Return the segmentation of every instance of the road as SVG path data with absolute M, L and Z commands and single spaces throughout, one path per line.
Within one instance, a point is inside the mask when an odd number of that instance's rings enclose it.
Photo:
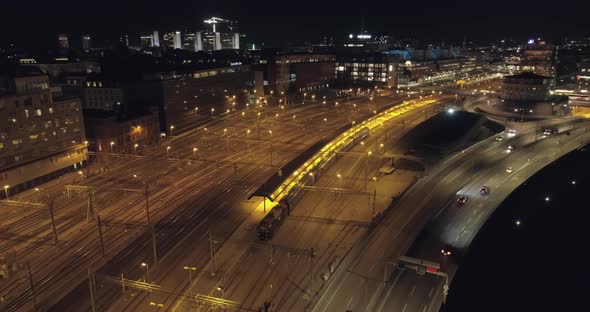
M 396 311 L 419 311 L 438 310 L 432 306 L 440 296 L 442 279 L 433 276 L 425 277 L 405 271 L 390 274 L 399 256 L 404 255 L 428 221 L 447 205 L 454 205 L 456 193 L 470 183 L 474 184 L 465 189 L 477 194 L 483 183 L 489 183 L 494 194 L 495 183 L 490 183 L 490 177 L 481 176 L 489 168 L 505 179 L 513 177 L 526 167 L 519 162 L 524 158 L 525 163 L 531 157 L 527 145 L 535 141 L 535 127 L 524 126 L 519 128 L 516 136 L 497 143 L 493 137 L 479 143 L 449 158 L 439 166 L 427 171 L 427 176 L 422 179 L 407 192 L 396 207 L 389 213 L 381 224 L 366 240 L 367 242 L 354 257 L 350 265 L 339 269 L 326 289 L 321 295 L 314 306 L 314 311 L 344 311 L 348 309 L 354 311 Z M 444 232 L 448 241 L 459 240 L 456 244 L 460 246 L 464 239 L 471 239 L 476 232 L 464 227 L 466 220 L 461 220 L 450 230 Z M 423 249 L 431 255 L 432 259 L 439 260 L 441 243 L 429 245 Z M 566 138 L 579 147 L 581 137 L 574 133 Z M 366 296 L 360 295 L 357 288 L 367 280 Z M 515 144 L 519 146 L 513 153 L 506 153 L 508 144 Z M 508 163 L 515 169 L 512 175 L 505 172 Z M 441 262 L 441 267 L 453 269 L 452 263 Z M 565 121 L 565 127 L 571 127 L 571 121 Z M 384 284 L 384 276 L 388 277 L 388 284 Z M 473 224 L 486 221 L 477 219 Z M 582 133 L 583 138 L 588 138 L 586 133 Z M 476 205 L 471 202 L 467 205 Z M 513 160 L 517 156 L 518 161 Z M 434 288 L 434 292 L 429 291 Z
M 414 257 L 438 262 L 442 264 L 448 264 L 447 270 L 451 271 L 451 281 L 456 269 L 456 264 L 460 262 L 460 255 L 464 254 L 479 231 L 497 207 L 509 196 L 511 192 L 537 172 L 547 165 L 571 151 L 587 144 L 590 140 L 590 133 L 582 129 L 572 130 L 568 136 L 565 132 L 535 141 L 532 134 L 528 143 L 519 147 L 513 152 L 493 162 L 493 166 L 486 166 L 482 169 L 469 181 L 460 187 L 457 193 L 463 195 L 467 195 L 470 199 L 465 206 L 459 207 L 453 202 L 444 207 L 442 213 L 428 225 L 424 232 L 409 251 L 408 255 Z M 408 286 L 395 286 L 384 305 L 384 311 L 389 311 L 390 307 L 397 305 L 407 300 L 410 293 L 406 290 L 416 287 L 423 291 L 433 288 L 440 289 L 442 282 L 440 278 L 431 277 L 431 283 L 414 284 L 424 279 L 413 272 L 404 272 L 408 277 Z M 447 259 L 439 253 L 441 245 L 450 244 L 456 248 L 458 256 Z M 422 296 L 422 304 L 432 302 L 432 311 L 439 311 L 440 298 L 429 298 Z M 409 302 L 408 311 L 423 311 L 422 306 Z M 486 196 L 480 195 L 479 191 L 483 185 L 490 187 L 490 194 Z M 508 174 L 505 169 L 511 165 L 515 170 Z M 570 129 L 570 124 L 562 126 L 563 131 Z

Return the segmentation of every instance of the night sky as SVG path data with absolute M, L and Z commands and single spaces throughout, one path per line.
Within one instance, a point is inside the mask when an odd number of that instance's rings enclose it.
M 197 28 L 205 17 L 216 16 L 240 21 L 241 32 L 247 33 L 249 40 L 270 45 L 292 41 L 317 40 L 323 35 L 331 35 L 337 40 L 350 32 L 359 31 L 363 16 L 366 27 L 371 33 L 410 37 L 437 42 L 460 43 L 464 37 L 475 42 L 489 39 L 510 38 L 521 39 L 536 35 L 558 40 L 567 35 L 590 35 L 590 1 L 563 0 L 550 2 L 546 0 L 450 1 L 344 1 L 272 1 L 264 0 L 254 1 L 226 0 L 206 1 L 102 0 L 79 1 L 1 0 L 0 19 L 0 47 L 12 43 L 22 46 L 41 45 L 54 42 L 57 33 L 66 32 L 73 38 L 78 38 L 81 33 L 91 33 L 96 41 L 116 41 L 121 34 L 128 33 L 133 36 L 142 31 L 191 28 Z

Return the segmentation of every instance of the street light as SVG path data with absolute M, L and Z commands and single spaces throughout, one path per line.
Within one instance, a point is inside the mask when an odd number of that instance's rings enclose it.
M 141 267 L 145 267 L 146 269 L 146 278 L 149 282 L 150 278 L 149 269 L 149 264 L 148 264 L 144 262 L 142 262 L 141 265 Z
M 211 116 L 212 118 L 215 110 L 214 108 L 211 108 Z
M 6 193 L 6 198 L 10 197 L 9 196 L 9 194 L 8 190 L 10 186 L 9 185 L 5 185 L 4 187 L 5 195 Z
M 110 148 L 111 154 L 113 151 L 113 145 L 116 143 L 112 141 L 110 143 Z
M 193 149 L 193 157 L 195 157 L 195 154 L 198 150 L 197 146 L 196 148 L 195 146 Z
M 134 144 L 134 149 L 137 154 L 137 152 L 138 144 L 136 144 L 138 143 Z
M 219 291 L 221 291 L 221 298 L 223 298 L 224 294 L 224 287 L 223 287 L 219 285 L 217 287 L 218 292 Z
M 184 266 L 183 269 L 188 271 L 189 275 L 189 293 L 193 294 L 192 293 L 192 271 L 196 271 L 198 269 L 195 267 Z
M 167 145 L 166 152 L 168 158 L 169 152 L 171 148 L 172 147 L 168 146 Z

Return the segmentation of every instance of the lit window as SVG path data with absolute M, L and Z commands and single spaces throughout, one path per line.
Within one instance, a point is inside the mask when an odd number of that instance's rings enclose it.
M 50 108 L 48 109 L 50 114 L 53 114 L 54 112 L 53 108 L 52 107 L 48 107 Z
M 29 110 L 24 110 L 25 116 L 27 118 L 29 118 L 30 117 L 29 112 Z
M 42 112 L 41 109 L 36 109 L 35 111 L 35 115 L 38 116 L 42 116 Z

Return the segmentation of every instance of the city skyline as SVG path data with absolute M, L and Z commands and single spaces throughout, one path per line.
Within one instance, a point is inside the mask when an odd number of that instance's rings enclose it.
M 165 15 L 161 9 L 162 4 L 155 1 L 118 3 L 108 0 L 104 0 L 91 9 L 77 5 L 67 0 L 57 7 L 37 0 L 35 11 L 27 10 L 22 3 L 12 1 L 5 4 L 9 10 L 18 13 L 2 16 L 3 37 L 19 46 L 30 46 L 33 38 L 36 45 L 49 45 L 58 33 L 67 33 L 77 38 L 84 34 L 90 34 L 100 42 L 115 42 L 118 37 L 125 34 L 135 35 L 156 30 L 192 30 L 201 28 L 203 19 L 212 16 L 239 21 L 242 32 L 247 34 L 249 40 L 274 46 L 289 42 L 320 40 L 324 35 L 338 39 L 350 32 L 359 32 L 363 23 L 365 29 L 374 34 L 382 34 L 405 38 L 415 38 L 433 42 L 461 43 L 464 39 L 476 41 L 509 38 L 522 40 L 532 36 L 542 36 L 554 41 L 569 36 L 588 35 L 589 20 L 583 18 L 583 12 L 590 4 L 580 2 L 559 2 L 567 14 L 554 16 L 554 5 L 530 1 L 516 4 L 505 1 L 495 2 L 486 7 L 463 1 L 449 5 L 435 3 L 430 6 L 415 7 L 410 4 L 396 4 L 380 1 L 352 9 L 344 5 L 339 6 L 327 3 L 299 2 L 286 10 L 268 1 L 258 2 L 254 5 L 238 1 L 219 1 L 214 4 L 203 4 L 177 0 L 168 1 Z M 23 23 L 22 20 L 36 20 L 35 25 L 44 24 L 42 28 L 36 27 L 31 23 Z M 15 29 L 6 26 L 16 23 L 20 26 Z M 308 16 L 304 19 L 298 18 L 304 15 Z

